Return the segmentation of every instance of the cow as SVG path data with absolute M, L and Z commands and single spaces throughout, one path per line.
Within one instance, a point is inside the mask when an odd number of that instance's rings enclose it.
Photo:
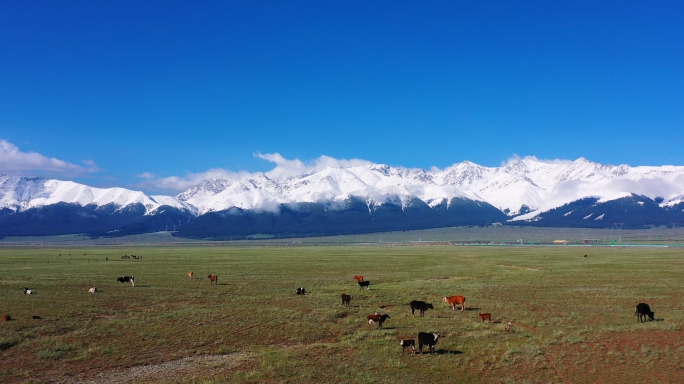
M 419 346 L 419 350 L 422 354 L 422 348 L 424 345 L 428 346 L 430 353 L 434 353 L 435 347 L 437 343 L 440 336 L 439 334 L 434 334 L 430 333 L 420 332 L 418 335 Z
M 643 321 L 642 318 L 644 319 L 648 317 L 650 321 L 654 320 L 654 312 L 651 311 L 649 305 L 645 303 L 639 303 L 636 307 L 635 316 L 638 316 L 638 321 Z
M 506 331 L 510 331 L 512 325 L 511 321 L 508 321 L 506 325 L 505 324 L 504 328 Z
M 346 306 L 349 306 L 351 299 L 353 299 L 353 297 L 352 295 L 348 295 L 343 293 L 341 296 L 342 300 L 342 304 Z
M 484 322 L 486 319 L 489 322 L 491 322 L 491 314 L 489 313 L 478 313 L 479 318 Z
M 429 309 L 434 309 L 434 306 L 430 303 L 426 303 L 422 301 L 411 301 L 410 304 L 412 312 L 413 317 L 415 317 L 415 310 L 419 310 L 421 315 L 419 316 L 424 317 L 424 312 L 428 310 Z
M 354 276 L 354 279 L 359 282 L 365 281 L 364 280 L 364 276 L 360 275 L 356 275 L 358 276 Z
M 41 317 L 37 315 L 33 315 L 32 317 L 32 319 L 37 320 L 43 319 Z
M 33 291 L 28 288 L 25 288 L 24 293 L 25 294 L 29 295 L 33 293 Z
M 305 295 L 306 293 L 305 288 L 303 287 L 299 287 L 300 288 L 297 288 L 295 293 L 297 294 L 295 295 Z
M 88 291 L 89 293 L 93 293 L 97 292 L 97 288 L 95 287 L 91 287 Z
M 465 300 L 466 300 L 465 296 L 446 296 L 443 298 L 443 302 L 447 302 L 448 304 L 452 306 L 452 310 L 455 310 L 455 307 L 458 303 L 461 307 L 461 311 L 464 311 L 465 307 Z
M 191 279 L 193 279 L 194 274 L 193 271 L 189 271 L 186 275 Z
M 118 278 L 117 277 L 117 281 L 121 283 L 122 287 L 126 282 L 130 282 L 133 287 L 135 286 L 134 279 L 134 277 L 132 276 L 122 276 Z
M 122 261 L 124 259 L 130 259 L 130 256 L 126 255 L 125 255 L 121 257 Z
M 210 286 L 213 283 L 215 283 L 217 286 L 218 276 L 216 275 L 209 275 L 206 277 L 210 279 Z
M 378 329 L 382 329 L 382 324 L 391 317 L 387 314 L 385 314 L 381 315 L 377 313 L 373 314 L 367 315 L 368 323 L 368 327 L 369 331 L 371 328 L 371 324 L 377 321 L 378 325 Z
M 361 291 L 364 287 L 367 287 L 368 290 L 370 290 L 370 282 L 368 281 L 360 281 L 356 283 L 359 285 Z
M 416 354 L 415 353 L 415 340 L 411 339 L 407 339 L 409 340 L 402 340 L 401 339 L 400 344 L 402 347 L 402 356 L 405 352 L 405 349 L 410 347 L 412 349 L 412 353 Z
M 9 321 L 11 320 L 11 316 L 9 315 L 5 315 L 3 316 L 2 317 L 2 321 Z

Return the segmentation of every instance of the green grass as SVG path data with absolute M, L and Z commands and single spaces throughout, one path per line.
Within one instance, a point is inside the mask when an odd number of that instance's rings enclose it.
M 681 351 L 683 303 L 679 293 L 684 283 L 684 250 L 672 248 L 628 248 L 408 246 L 240 247 L 186 245 L 182 246 L 136 246 L 60 248 L 26 247 L 0 248 L 0 315 L 9 314 L 14 320 L 0 323 L 0 382 L 12 382 L 87 379 L 142 367 L 204 356 L 226 356 L 226 361 L 196 364 L 196 369 L 170 370 L 142 380 L 161 382 L 347 382 L 370 383 L 419 382 L 587 382 L 586 370 L 607 375 L 598 381 L 620 381 L 621 376 L 637 378 L 659 375 L 666 381 L 678 381 L 684 371 L 683 361 L 671 357 Z M 420 331 L 441 333 L 436 355 L 402 355 L 398 339 L 415 337 Z M 633 315 L 635 304 L 641 301 L 650 303 L 659 321 L 639 324 Z M 366 330 L 365 315 L 376 312 L 391 314 L 383 329 Z M 432 301 L 436 309 L 413 319 L 408 303 L 412 300 Z M 466 311 L 453 311 L 441 298 L 457 294 L 467 296 Z M 352 277 L 361 273 L 371 282 L 371 289 L 360 291 Z M 121 286 L 115 280 L 120 275 L 135 275 L 137 287 Z M 354 294 L 350 308 L 341 305 L 340 293 Z M 492 313 L 492 323 L 479 321 L 478 312 Z M 121 260 L 122 254 L 143 255 L 143 260 Z M 294 289 L 304 285 L 310 294 L 296 297 Z M 209 285 L 208 274 L 218 274 L 219 285 Z M 35 290 L 35 295 L 23 295 L 24 286 Z M 184 276 L 190 269 L 196 273 L 193 281 Z M 507 321 L 514 323 L 510 332 L 503 330 Z M 87 293 L 90 286 L 97 286 L 100 293 Z

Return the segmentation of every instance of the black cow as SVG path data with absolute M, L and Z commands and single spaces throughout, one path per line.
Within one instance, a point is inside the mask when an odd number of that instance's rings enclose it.
M 401 339 L 400 344 L 402 347 L 402 354 L 404 354 L 405 350 L 405 349 L 410 347 L 412 349 L 412 353 L 415 353 L 415 340 L 411 339 L 407 339 L 409 340 L 402 340 Z
M 134 277 L 132 276 L 124 276 L 117 278 L 117 281 L 121 283 L 122 287 L 126 282 L 130 282 L 133 287 L 135 286 L 134 279 Z
M 649 305 L 645 303 L 639 303 L 636 307 L 635 316 L 638 316 L 638 321 L 643 321 L 642 318 L 644 318 L 645 319 L 648 315 L 650 321 L 654 320 L 654 312 L 651 311 Z
M 295 293 L 298 295 L 305 295 L 306 293 L 306 291 L 304 287 L 299 287 L 301 288 L 297 288 Z
M 342 300 L 342 304 L 346 306 L 349 306 L 351 299 L 353 299 L 353 297 L 352 295 L 348 295 L 343 293 L 341 296 Z
M 424 345 L 428 346 L 431 354 L 434 353 L 435 346 L 437 343 L 440 336 L 439 334 L 434 334 L 430 333 L 420 332 L 418 335 L 419 346 L 419 350 L 422 354 L 422 348 Z
M 357 282 L 360 287 L 360 291 L 361 290 L 365 287 L 367 287 L 368 291 L 370 288 L 370 282 L 368 281 L 360 281 L 358 282 Z
M 424 317 L 424 312 L 428 310 L 429 309 L 434 309 L 432 303 L 426 303 L 422 301 L 411 301 L 410 304 L 412 312 L 412 314 L 415 318 L 415 310 L 419 310 L 420 312 L 421 317 Z

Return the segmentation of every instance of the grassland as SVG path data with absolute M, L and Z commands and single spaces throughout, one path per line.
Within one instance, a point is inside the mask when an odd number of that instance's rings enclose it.
M 16 246 L 0 248 L 0 315 L 9 314 L 13 320 L 0 323 L 0 382 L 356 382 L 360 383 L 441 382 L 572 383 L 591 382 L 684 382 L 684 308 L 681 290 L 684 285 L 684 248 L 471 246 L 265 246 L 240 247 L 190 245 L 162 246 L 118 245 L 63 248 Z M 402 355 L 398 339 L 415 337 L 422 331 L 442 334 L 435 355 Z M 639 324 L 633 314 L 637 302 L 647 302 L 655 312 L 657 321 Z M 383 330 L 365 328 L 365 315 L 376 312 L 391 314 Z M 433 301 L 435 309 L 413 319 L 407 302 L 412 300 Z M 441 297 L 458 294 L 467 296 L 466 312 L 452 311 Z M 352 276 L 361 274 L 371 281 L 371 290 L 359 291 Z M 136 287 L 122 287 L 115 280 L 118 275 L 135 275 Z M 350 308 L 343 307 L 339 296 L 342 292 L 355 295 Z M 491 312 L 493 323 L 480 323 L 477 312 Z M 219 285 L 210 285 L 206 274 L 219 274 Z M 142 260 L 120 260 L 123 254 L 142 255 Z M 310 294 L 296 297 L 294 289 L 303 285 Z M 35 290 L 35 295 L 23 295 L 24 286 Z M 509 332 L 503 329 L 507 320 L 514 324 Z M 97 286 L 100 293 L 87 293 L 90 286 Z M 191 281 L 185 274 L 192 269 L 196 277 Z

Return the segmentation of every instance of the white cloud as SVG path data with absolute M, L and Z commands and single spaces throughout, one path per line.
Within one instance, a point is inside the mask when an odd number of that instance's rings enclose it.
M 204 172 L 187 174 L 182 176 L 157 177 L 152 173 L 146 171 L 136 176 L 145 180 L 140 183 L 133 185 L 135 187 L 180 192 L 205 181 L 222 178 L 232 180 L 242 180 L 251 178 L 263 173 L 254 173 L 243 171 L 236 172 L 219 168 L 215 168 Z M 358 159 L 337 159 L 324 155 L 307 163 L 298 159 L 288 160 L 278 153 L 264 154 L 256 152 L 255 156 L 275 164 L 274 168 L 262 174 L 272 179 L 284 179 L 322 168 L 331 167 L 345 168 L 349 167 L 373 164 L 369 161 Z
M 57 176 L 66 177 L 74 177 L 83 176 L 89 173 L 100 171 L 93 161 L 89 160 L 83 161 L 85 167 L 54 158 L 49 158 L 41 154 L 34 152 L 23 152 L 15 145 L 5 140 L 0 140 L 0 173 L 28 176 L 38 175 L 48 177 L 53 177 Z
M 207 171 L 198 173 L 189 173 L 183 176 L 174 176 L 155 178 L 155 175 L 149 172 L 144 172 L 136 176 L 146 181 L 133 185 L 136 187 L 147 188 L 153 188 L 168 191 L 183 191 L 206 180 L 212 180 L 222 178 L 233 180 L 239 180 L 248 178 L 255 175 L 248 172 L 234 172 L 219 168 L 214 168 Z
M 501 164 L 502 167 L 510 165 L 522 160 L 530 160 L 535 162 L 539 162 L 549 164 L 565 164 L 572 163 L 572 160 L 558 159 L 540 159 L 535 156 L 529 156 L 521 157 L 517 154 L 513 154 L 510 158 L 505 161 L 502 161 Z
M 307 163 L 305 163 L 298 159 L 290 160 L 286 159 L 278 153 L 268 154 L 262 154 L 257 152 L 255 156 L 276 164 L 275 168 L 265 173 L 269 178 L 278 179 L 286 178 L 296 176 L 314 170 L 322 168 L 347 168 L 356 166 L 369 165 L 374 164 L 368 161 L 360 159 L 353 159 L 349 160 L 343 159 L 337 159 L 323 155 Z

